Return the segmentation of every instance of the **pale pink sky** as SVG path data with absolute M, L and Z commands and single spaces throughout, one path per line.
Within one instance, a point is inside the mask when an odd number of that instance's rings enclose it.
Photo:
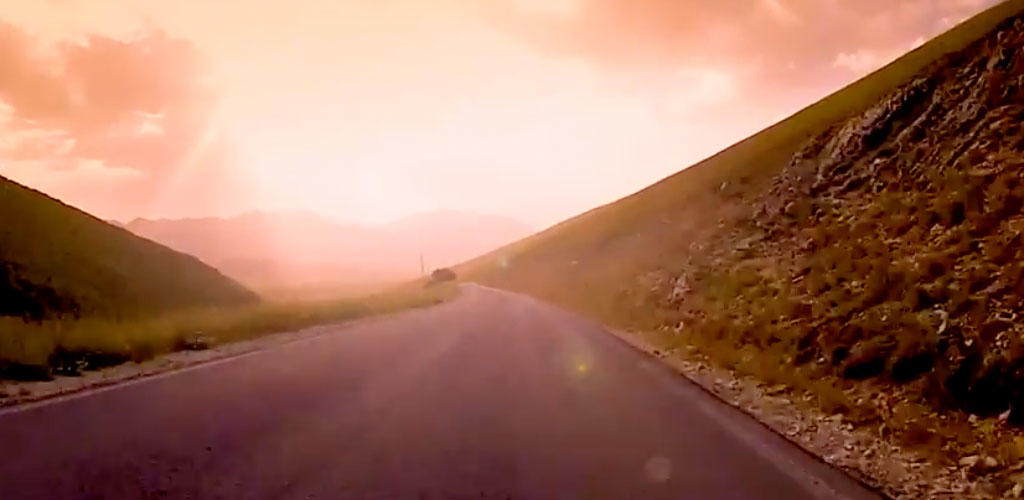
M 343 221 L 375 222 L 442 208 L 506 214 L 540 227 L 624 196 L 707 156 L 818 99 L 991 4 L 992 0 L 415 0 L 173 1 L 0 0 L 0 173 L 106 218 L 226 215 L 249 210 L 313 210 Z

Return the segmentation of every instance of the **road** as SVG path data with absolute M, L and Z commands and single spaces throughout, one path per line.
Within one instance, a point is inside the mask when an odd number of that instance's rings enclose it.
M 573 499 L 578 498 L 729 499 L 878 498 L 841 473 L 813 459 L 736 410 L 717 401 L 658 362 L 630 348 L 594 323 L 529 298 L 468 285 L 457 300 L 434 307 L 339 327 L 324 335 L 236 358 L 85 395 L 0 413 L 0 499 L 125 498 L 358 499 Z

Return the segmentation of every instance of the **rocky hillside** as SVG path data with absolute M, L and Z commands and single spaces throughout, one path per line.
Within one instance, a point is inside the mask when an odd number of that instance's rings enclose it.
M 750 372 L 778 378 L 779 366 L 797 369 L 804 378 L 824 374 L 892 382 L 935 407 L 952 407 L 983 415 L 1007 412 L 1011 421 L 1024 422 L 1024 325 L 1017 316 L 1024 302 L 1024 263 L 1020 262 L 1024 220 L 1024 4 L 1009 1 L 973 19 L 869 77 L 711 159 L 628 198 L 599 209 L 460 269 L 460 273 L 494 285 L 534 294 L 624 327 L 661 331 L 673 348 L 700 348 Z
M 0 264 L 0 316 L 14 316 L 34 320 L 60 316 L 65 317 L 99 316 L 121 318 L 182 308 L 250 303 L 258 300 L 254 294 L 193 257 L 172 250 L 134 235 L 31 189 L 0 177 Z
M 729 221 L 707 241 L 704 252 L 693 252 L 691 264 L 658 291 L 683 314 L 674 328 L 776 351 L 791 363 L 823 364 L 849 378 L 885 377 L 899 383 L 922 379 L 921 390 L 936 403 L 954 405 L 982 415 L 1011 410 L 1010 419 L 1024 423 L 1024 324 L 1017 319 L 1024 302 L 1024 265 L 1021 256 L 1024 210 L 1024 19 L 1009 20 L 986 39 L 940 61 L 866 111 L 809 140 L 776 178 L 768 192 L 744 201 L 757 209 Z

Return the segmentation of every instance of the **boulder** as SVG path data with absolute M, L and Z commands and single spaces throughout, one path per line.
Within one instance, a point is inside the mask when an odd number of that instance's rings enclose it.
M 455 281 L 457 278 L 457 274 L 449 268 L 439 268 L 431 272 L 428 284 L 434 284 Z

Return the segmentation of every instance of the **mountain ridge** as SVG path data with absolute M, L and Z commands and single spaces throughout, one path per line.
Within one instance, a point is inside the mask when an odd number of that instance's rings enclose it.
M 430 268 L 447 266 L 475 256 L 533 232 L 529 226 L 509 217 L 452 210 L 446 210 L 412 215 L 379 225 L 345 223 L 311 212 L 251 212 L 230 217 L 216 217 L 156 220 L 136 218 L 124 226 L 137 234 L 196 256 L 233 277 L 258 288 L 330 283 L 352 285 L 405 280 L 419 276 L 420 254 L 424 257 L 425 265 Z
M 6 304 L 18 304 L 0 311 L 0 315 L 20 316 L 35 319 L 60 315 L 81 316 L 130 316 L 202 305 L 246 304 L 256 301 L 257 297 L 242 286 L 191 256 L 136 236 L 124 229 L 106 222 L 37 190 L 0 176 L 0 214 L 5 223 L 0 229 L 0 259 L 7 279 L 0 282 Z

